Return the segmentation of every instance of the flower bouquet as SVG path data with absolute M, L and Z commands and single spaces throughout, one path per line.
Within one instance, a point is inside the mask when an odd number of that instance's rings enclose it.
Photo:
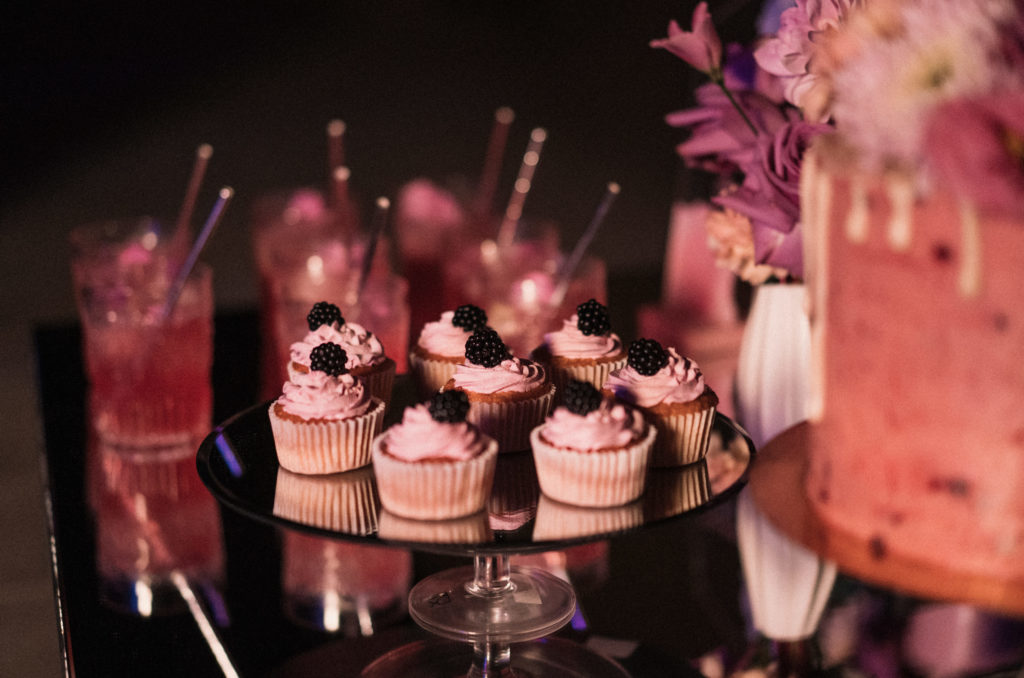
M 689 130 L 691 136 L 676 148 L 687 164 L 719 175 L 721 188 L 707 217 L 707 232 L 717 261 L 751 284 L 804 277 L 799 186 L 804 155 L 816 137 L 832 132 L 840 149 L 867 171 L 896 171 L 915 176 L 915 191 L 923 194 L 939 183 L 986 208 L 1008 211 L 1024 209 L 1024 20 L 1014 0 L 797 0 L 778 14 L 761 17 L 769 31 L 752 49 L 734 44 L 724 49 L 705 2 L 695 8 L 690 32 L 670 22 L 667 38 L 652 41 L 651 46 L 666 49 L 709 77 L 709 82 L 695 91 L 697 107 L 667 115 L 668 124 Z

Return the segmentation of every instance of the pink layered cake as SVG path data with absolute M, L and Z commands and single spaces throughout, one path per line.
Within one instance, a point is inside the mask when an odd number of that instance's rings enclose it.
M 336 305 L 325 302 L 317 302 L 307 316 L 309 331 L 303 339 L 292 344 L 290 350 L 289 375 L 298 372 L 309 372 L 310 352 L 322 343 L 329 342 L 337 344 L 345 350 L 347 357 L 346 369 L 356 378 L 365 383 L 371 395 L 380 399 L 387 405 L 390 401 L 396 370 L 396 362 L 387 356 L 379 338 L 360 324 L 346 322 Z
M 983 576 L 1024 580 L 1024 363 L 1020 356 L 1024 341 L 1024 211 L 990 211 L 944 187 L 922 193 L 914 175 L 857 173 L 834 139 L 824 139 L 806 159 L 801 186 L 813 351 L 810 453 L 807 493 L 815 511 L 827 525 L 865 540 L 879 561 L 895 553 Z

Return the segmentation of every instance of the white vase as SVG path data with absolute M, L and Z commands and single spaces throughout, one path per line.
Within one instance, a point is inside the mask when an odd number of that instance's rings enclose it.
M 735 393 L 736 419 L 747 430 L 756 446 L 760 447 L 787 428 L 807 419 L 810 370 L 810 327 L 805 305 L 805 285 L 791 284 L 763 284 L 756 289 L 740 347 L 736 375 Z

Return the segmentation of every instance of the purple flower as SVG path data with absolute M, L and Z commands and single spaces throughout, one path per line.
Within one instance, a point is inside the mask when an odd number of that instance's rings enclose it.
M 926 129 L 924 146 L 926 157 L 940 182 L 963 198 L 969 199 L 983 209 L 1016 216 L 1024 213 L 1024 91 L 965 99 L 956 99 L 942 105 L 933 112 Z
M 691 136 L 676 148 L 677 152 L 692 166 L 719 173 L 731 173 L 743 167 L 756 164 L 759 157 L 758 136 L 770 136 L 787 122 L 787 118 L 772 101 L 754 91 L 737 92 L 735 96 L 757 131 L 756 135 L 723 91 L 716 84 L 710 83 L 696 89 L 697 107 L 669 114 L 666 119 L 669 125 L 691 129 Z
M 748 217 L 752 224 L 756 263 L 784 268 L 797 277 L 802 277 L 801 236 L 798 226 L 800 217 L 799 190 L 801 167 L 803 157 L 813 138 L 831 129 L 828 125 L 795 120 L 787 123 L 770 135 L 763 135 L 759 138 L 757 161 L 739 167 L 745 174 L 741 187 L 713 199 L 715 203 Z
M 693 12 L 691 32 L 683 31 L 675 21 L 671 21 L 668 28 L 668 38 L 651 41 L 650 47 L 666 49 L 685 61 L 699 71 L 703 72 L 714 78 L 720 77 L 722 54 L 722 43 L 714 27 L 706 2 L 700 2 Z

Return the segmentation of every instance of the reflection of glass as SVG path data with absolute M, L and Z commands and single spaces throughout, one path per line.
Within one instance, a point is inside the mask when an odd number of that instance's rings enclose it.
M 185 611 L 185 603 L 174 580 L 176 575 L 211 593 L 223 577 L 223 548 L 220 520 L 216 502 L 198 477 L 191 445 L 154 450 L 149 447 L 134 454 L 124 448 L 98 444 L 92 479 L 91 506 L 95 515 L 97 534 L 97 568 L 100 578 L 101 598 L 113 606 L 145 617 Z
M 472 244 L 454 253 L 445 270 L 445 307 L 454 308 L 465 303 L 476 304 L 487 312 L 489 325 L 499 333 L 514 355 L 525 357 L 542 342 L 544 332 L 556 330 L 563 319 L 571 316 L 578 304 L 592 298 L 606 304 L 606 271 L 603 261 L 593 257 L 585 257 L 574 275 L 561 303 L 553 308 L 550 301 L 556 290 L 558 273 L 566 256 L 559 251 L 557 229 L 553 224 L 545 223 L 535 226 L 523 221 L 520 228 L 525 230 L 521 237 L 502 249 L 492 239 Z
M 386 547 L 357 544 L 285 530 L 282 534 L 283 564 L 282 580 L 285 611 L 293 620 L 316 629 L 348 636 L 368 636 L 404 618 L 407 606 L 406 601 L 412 573 L 412 558 L 408 551 Z
M 90 386 L 89 403 L 92 426 L 105 441 L 136 447 L 147 445 L 162 446 L 200 440 L 211 426 L 212 392 L 211 388 L 213 295 L 210 268 L 200 265 L 193 271 L 172 309 L 166 306 L 182 257 L 167 242 L 159 223 L 149 218 L 131 222 L 106 222 L 75 229 L 71 234 L 73 279 L 82 324 L 86 369 Z

